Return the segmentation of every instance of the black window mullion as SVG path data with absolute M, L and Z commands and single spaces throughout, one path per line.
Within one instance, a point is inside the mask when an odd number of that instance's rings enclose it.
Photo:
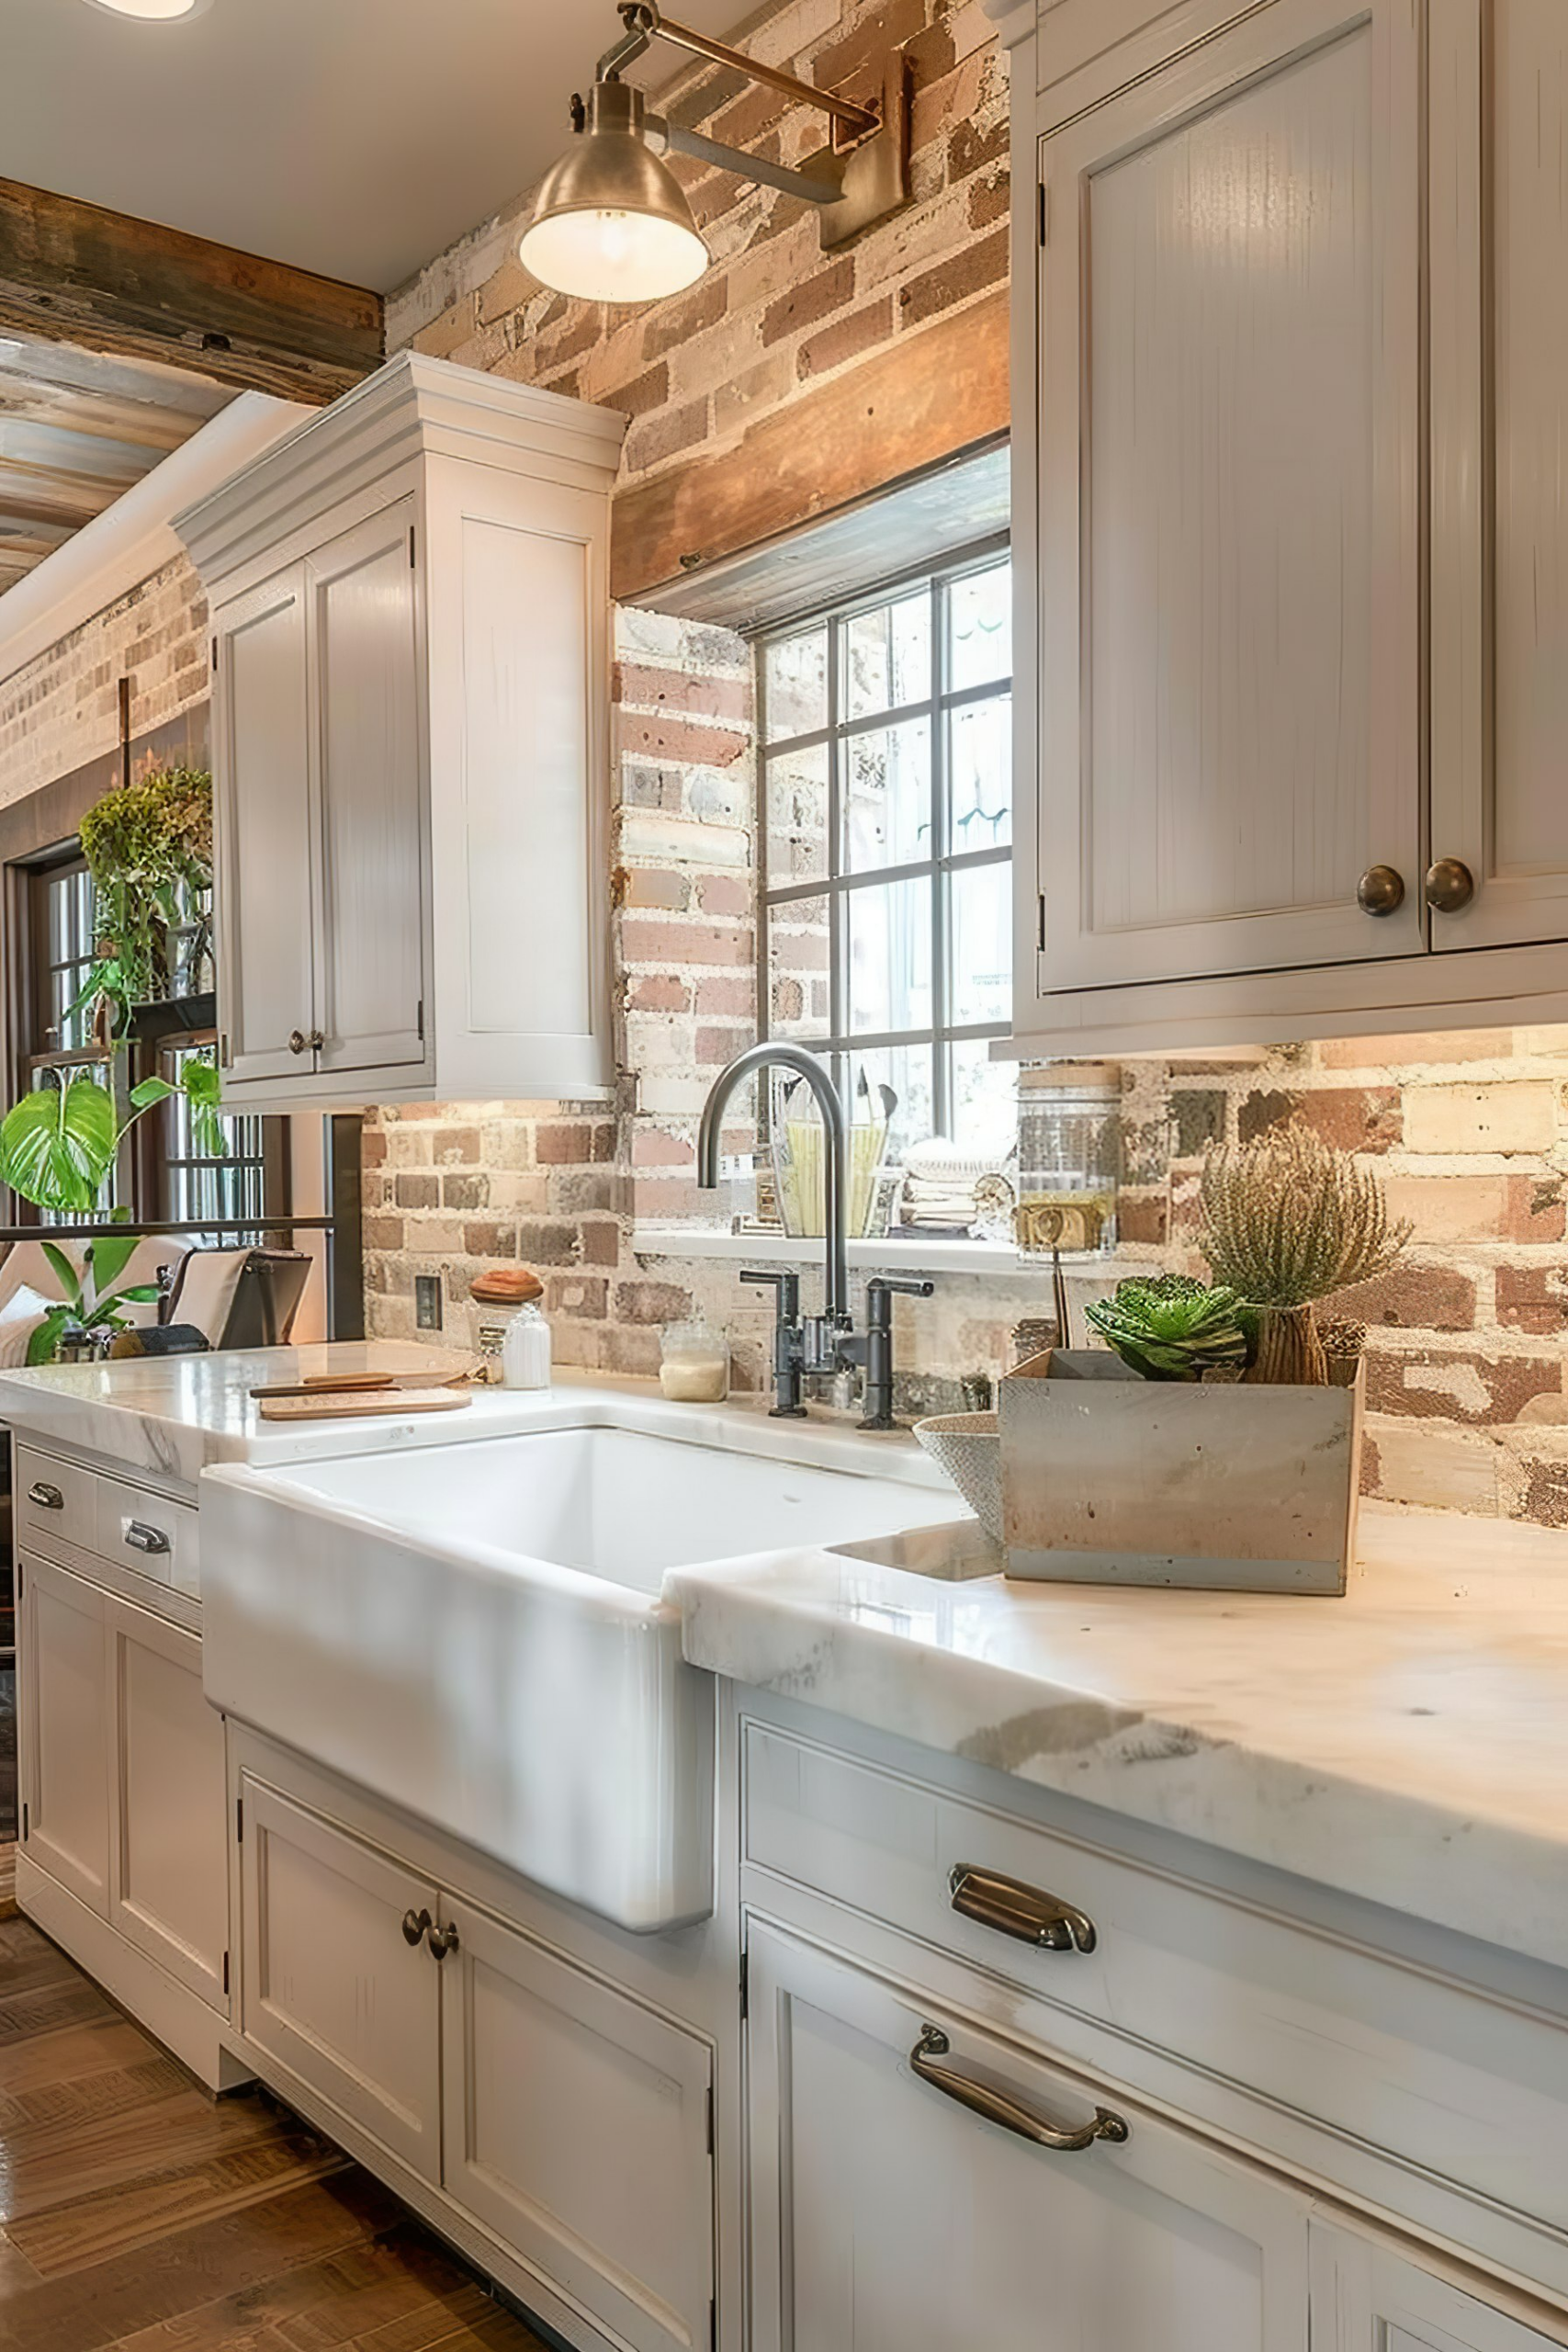
M 936 1135 L 951 1136 L 952 1057 L 947 1037 L 951 1006 L 949 959 L 948 883 L 938 864 L 949 848 L 949 804 L 945 706 L 949 669 L 946 652 L 945 588 L 939 575 L 931 582 L 931 677 L 934 707 L 931 729 L 931 814 L 933 867 L 931 884 L 932 1024 L 932 1120 Z

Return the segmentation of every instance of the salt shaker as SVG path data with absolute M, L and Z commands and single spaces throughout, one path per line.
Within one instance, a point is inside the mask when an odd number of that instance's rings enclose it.
M 502 1385 L 509 1390 L 547 1390 L 551 1384 L 551 1342 L 549 1327 L 536 1305 L 531 1303 L 524 1305 L 507 1325 L 502 1345 Z

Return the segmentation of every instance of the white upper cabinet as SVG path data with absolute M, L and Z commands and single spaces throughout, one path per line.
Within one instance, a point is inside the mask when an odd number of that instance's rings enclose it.
M 213 604 L 220 1012 L 227 1101 L 240 1109 L 461 1096 L 592 1097 L 608 1089 L 609 503 L 625 420 L 577 401 L 405 354 L 178 521 Z
M 1174 1048 L 1568 1015 L 1568 208 L 1558 164 L 1568 132 L 1568 11 L 1556 0 L 986 0 L 1012 51 L 1015 175 L 1014 268 L 1019 831 L 1015 1036 L 1032 1052 Z
M 1040 834 L 1045 984 L 1058 989 L 1409 952 L 1420 945 L 1419 892 L 1381 921 L 1357 904 L 1361 874 L 1380 863 L 1413 876 L 1419 862 L 1418 529 L 1419 47 L 1407 0 L 1278 0 L 1044 140 L 1042 167 L 1051 211 L 1042 259 L 1043 421 L 1040 451 L 1043 714 Z
M 1568 193 L 1561 165 L 1568 128 L 1568 10 L 1555 0 L 1441 0 L 1432 8 L 1432 627 L 1433 630 L 1432 844 L 1434 859 L 1461 862 L 1473 877 L 1474 892 L 1462 905 L 1433 911 L 1433 947 L 1445 950 L 1568 936 Z

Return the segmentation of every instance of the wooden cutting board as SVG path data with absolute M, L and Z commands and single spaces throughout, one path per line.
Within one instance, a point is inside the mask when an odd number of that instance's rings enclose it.
M 322 1392 L 285 1396 L 263 1396 L 257 1401 L 261 1418 L 272 1421 L 297 1421 L 436 1412 L 466 1408 L 471 1400 L 469 1392 L 451 1389 L 389 1389 L 376 1392 Z

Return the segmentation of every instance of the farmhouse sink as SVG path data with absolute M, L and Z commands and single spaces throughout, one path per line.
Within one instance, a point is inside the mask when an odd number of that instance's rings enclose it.
M 713 1687 L 682 1659 L 679 1612 L 660 1598 L 666 1569 L 810 1545 L 835 1546 L 968 1517 L 959 1498 L 906 1449 L 730 1414 L 671 1435 L 669 1409 L 606 1396 L 563 1403 L 558 1392 L 538 1425 L 502 1434 L 264 1470 L 227 1464 L 202 1476 L 204 1679 L 213 1704 L 433 1823 L 551 1890 L 639 1932 L 705 1917 L 712 1906 Z

